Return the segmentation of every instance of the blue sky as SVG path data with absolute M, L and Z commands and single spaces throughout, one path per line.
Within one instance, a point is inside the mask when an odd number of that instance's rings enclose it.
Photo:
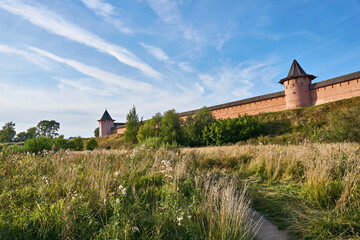
M 60 133 L 70 136 L 90 137 L 106 107 L 113 118 L 120 122 L 124 121 L 130 108 L 135 104 L 140 117 L 149 118 L 157 112 L 162 112 L 173 108 L 180 112 L 223 103 L 283 90 L 278 81 L 287 75 L 293 58 L 297 59 L 307 73 L 318 76 L 316 82 L 360 70 L 360 0 L 337 0 L 319 1 L 304 0 L 254 1 L 232 0 L 134 0 L 130 1 L 90 0 L 26 0 L 0 0 L 0 124 L 10 121 L 15 121 L 17 132 L 23 131 L 45 119 L 58 121 L 61 125 Z

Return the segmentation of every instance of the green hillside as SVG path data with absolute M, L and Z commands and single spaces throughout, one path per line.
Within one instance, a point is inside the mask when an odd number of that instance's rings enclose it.
M 335 116 L 339 116 L 350 109 L 354 109 L 360 101 L 360 97 L 347 99 L 315 106 L 269 113 L 263 113 L 256 116 L 263 125 L 263 129 L 261 135 L 256 137 L 251 138 L 246 141 L 241 142 L 238 144 L 296 144 L 304 142 L 328 142 L 329 140 L 327 136 L 329 128 L 329 119 L 331 115 Z M 129 146 L 124 143 L 123 139 L 123 135 L 114 135 L 98 138 L 97 139 L 100 149 L 121 149 Z

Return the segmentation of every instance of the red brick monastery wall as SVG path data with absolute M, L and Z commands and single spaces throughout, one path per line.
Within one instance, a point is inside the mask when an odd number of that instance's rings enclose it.
M 235 106 L 223 108 L 211 111 L 214 117 L 217 119 L 235 118 L 239 116 L 240 115 L 248 114 L 249 115 L 253 115 L 266 112 L 272 112 L 285 110 L 286 108 L 285 96 L 280 96 L 282 97 L 279 97 L 268 99 L 258 101 Z
M 306 74 L 301 67 L 296 65 L 290 71 L 288 77 L 280 81 L 284 86 L 284 91 L 269 94 L 237 101 L 209 107 L 208 108 L 216 119 L 236 118 L 240 115 L 246 114 L 251 115 L 268 112 L 273 112 L 302 107 L 318 105 L 339 100 L 360 96 L 360 71 L 312 84 L 311 81 L 315 76 Z M 125 124 L 116 124 L 111 126 L 106 122 L 99 120 L 100 128 L 107 128 L 102 130 L 104 135 L 111 134 L 125 133 Z M 188 112 L 178 113 L 183 120 L 188 116 L 194 115 L 197 110 L 193 110 Z M 298 63 L 294 60 L 296 64 Z
M 326 86 L 313 89 L 310 90 L 311 102 L 311 106 L 318 105 L 343 99 L 345 99 L 360 96 L 360 84 L 359 82 L 360 78 L 355 78 L 357 79 L 350 80 L 343 82 L 333 84 Z

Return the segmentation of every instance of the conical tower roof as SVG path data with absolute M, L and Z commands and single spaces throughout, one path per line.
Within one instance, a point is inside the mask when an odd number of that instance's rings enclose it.
M 308 76 L 312 80 L 316 78 L 314 75 L 307 74 L 296 60 L 294 59 L 287 77 L 280 80 L 279 83 L 283 84 L 283 82 L 287 80 L 292 79 L 299 77 Z
M 113 120 L 107 110 L 106 109 L 100 120 L 97 121 L 102 121 L 107 120 L 116 121 L 114 120 Z

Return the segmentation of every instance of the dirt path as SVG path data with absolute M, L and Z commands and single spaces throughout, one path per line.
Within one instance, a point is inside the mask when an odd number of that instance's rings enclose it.
M 272 224 L 271 222 L 267 220 L 259 213 L 253 210 L 253 218 L 255 222 L 259 221 L 260 227 L 256 235 L 258 239 L 259 240 L 286 240 L 290 239 L 288 235 L 288 231 L 284 230 L 279 230 L 276 225 Z

